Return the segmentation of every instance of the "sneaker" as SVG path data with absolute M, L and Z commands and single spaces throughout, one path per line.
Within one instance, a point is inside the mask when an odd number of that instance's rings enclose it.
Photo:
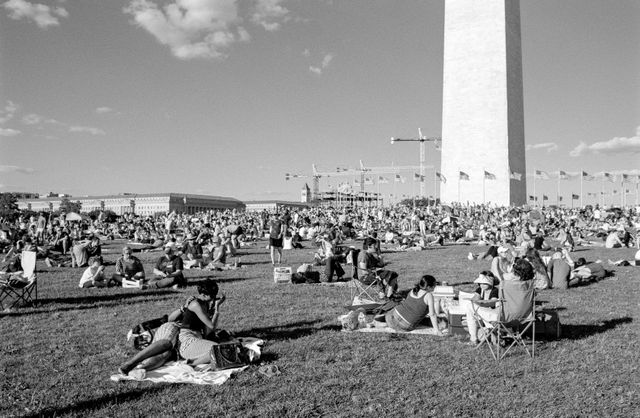
M 53 267 L 51 260 L 47 257 L 45 260 L 45 265 L 46 263 L 47 267 L 51 267 L 49 268 Z

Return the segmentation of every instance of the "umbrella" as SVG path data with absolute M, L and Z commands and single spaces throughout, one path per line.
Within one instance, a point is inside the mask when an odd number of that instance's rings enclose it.
M 65 220 L 70 221 L 81 221 L 82 219 L 82 218 L 79 214 L 74 212 L 71 212 L 66 215 Z

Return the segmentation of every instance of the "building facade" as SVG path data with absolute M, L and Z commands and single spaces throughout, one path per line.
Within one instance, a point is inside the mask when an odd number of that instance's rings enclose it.
M 22 199 L 18 198 L 18 207 L 22 210 L 45 211 L 54 211 L 58 210 L 63 199 L 67 198 L 72 202 L 81 202 L 81 212 L 86 213 L 96 210 L 109 210 L 119 215 L 130 213 L 146 216 L 171 212 L 195 214 L 194 213 L 215 209 L 244 209 L 244 204 L 237 199 L 226 197 L 188 194 L 168 193 L 134 194 L 127 193 L 117 195 L 70 197 L 49 197 Z

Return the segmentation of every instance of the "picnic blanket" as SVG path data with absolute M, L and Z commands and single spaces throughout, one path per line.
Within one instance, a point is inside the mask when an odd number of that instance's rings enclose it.
M 145 376 L 142 380 L 132 376 L 117 374 L 110 376 L 111 381 L 123 381 L 127 380 L 150 381 L 156 383 L 188 383 L 204 385 L 220 385 L 224 383 L 233 375 L 247 368 L 248 366 L 238 368 L 216 371 L 204 371 L 209 365 L 202 365 L 194 367 L 187 365 L 185 360 L 181 360 L 168 363 L 154 370 L 146 372 Z
M 364 322 L 362 316 L 359 319 L 359 323 L 357 328 L 352 330 L 345 328 L 344 321 L 348 317 L 349 313 L 338 317 L 338 322 L 343 324 L 342 332 L 383 333 L 409 334 L 420 335 L 437 335 L 432 326 L 419 326 L 411 331 L 399 331 L 387 326 L 380 322 L 375 322 L 368 323 Z M 446 336 L 447 330 L 442 330 L 442 331 Z
M 138 381 L 150 381 L 156 383 L 188 383 L 204 385 L 220 385 L 224 383 L 233 375 L 246 369 L 248 366 L 217 371 L 211 370 L 211 364 L 200 365 L 193 367 L 187 364 L 186 360 L 179 361 L 169 362 L 162 366 L 151 371 L 147 371 L 142 379 L 127 375 L 121 374 L 115 374 L 110 376 L 110 380 L 115 381 L 135 380 Z M 249 350 L 249 357 L 251 362 L 257 362 L 261 355 L 261 351 L 264 340 L 251 337 L 243 337 L 239 338 L 243 346 Z

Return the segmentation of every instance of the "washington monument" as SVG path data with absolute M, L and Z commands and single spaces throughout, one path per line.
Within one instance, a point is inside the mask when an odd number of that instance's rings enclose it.
M 442 202 L 485 203 L 504 205 L 526 205 L 526 178 L 524 130 L 522 68 L 519 0 L 445 0 L 443 92 L 442 173 L 447 181 L 441 184 L 441 198 Z

